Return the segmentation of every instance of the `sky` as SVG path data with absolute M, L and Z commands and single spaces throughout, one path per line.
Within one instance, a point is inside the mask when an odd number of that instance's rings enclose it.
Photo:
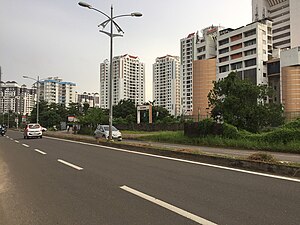
M 24 79 L 22 75 L 44 78 L 51 76 L 57 76 L 67 81 L 76 83 L 78 92 L 99 92 L 99 69 L 100 63 L 109 58 L 109 37 L 99 32 L 98 25 L 107 18 L 96 11 L 78 6 L 79 0 L 0 0 L 0 65 L 2 69 L 2 81 L 15 81 L 19 84 L 25 84 L 30 87 L 33 81 L 28 79 Z M 128 54 L 139 57 L 141 62 L 145 63 L 146 69 L 146 101 L 152 100 L 152 66 L 156 58 L 168 55 L 180 56 L 180 39 L 185 37 L 189 34 L 195 32 L 212 25 L 220 25 L 227 28 L 236 28 L 251 23 L 251 0 L 126 0 L 83 0 L 96 8 L 109 15 L 111 4 L 114 8 L 114 15 L 128 14 L 134 12 L 141 12 L 143 17 L 128 17 L 118 18 L 117 22 L 125 32 L 124 37 L 114 37 L 114 56 Z

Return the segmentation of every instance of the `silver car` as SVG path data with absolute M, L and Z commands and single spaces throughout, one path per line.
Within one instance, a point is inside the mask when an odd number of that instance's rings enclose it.
M 95 131 L 94 132 L 94 136 L 97 138 L 103 138 L 108 139 L 109 137 L 109 125 L 98 125 Z M 122 135 L 120 131 L 116 128 L 113 125 L 112 128 L 112 138 L 114 139 L 118 139 L 116 140 L 121 141 L 122 139 Z

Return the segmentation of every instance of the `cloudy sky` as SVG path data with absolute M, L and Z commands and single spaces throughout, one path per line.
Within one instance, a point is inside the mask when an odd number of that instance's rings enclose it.
M 99 63 L 109 57 L 109 36 L 99 33 L 97 25 L 104 21 L 105 17 L 94 11 L 78 6 L 78 0 L 0 0 L 0 65 L 2 69 L 2 81 L 9 81 L 14 80 L 21 84 L 31 85 L 31 80 L 26 80 L 21 77 L 24 75 L 43 78 L 50 76 L 59 76 L 65 81 L 76 82 L 79 92 L 99 92 Z M 167 54 L 180 55 L 180 39 L 186 37 L 188 34 L 212 25 L 220 25 L 224 27 L 238 28 L 251 22 L 251 0 L 122 0 L 84 0 L 93 6 L 109 14 L 111 4 L 113 4 L 115 15 L 131 13 L 137 11 L 143 13 L 143 17 L 138 18 L 130 17 L 119 18 L 118 23 L 125 32 L 124 38 L 114 38 L 114 55 L 130 54 L 139 57 L 146 65 L 146 100 L 152 100 L 152 65 L 156 58 Z

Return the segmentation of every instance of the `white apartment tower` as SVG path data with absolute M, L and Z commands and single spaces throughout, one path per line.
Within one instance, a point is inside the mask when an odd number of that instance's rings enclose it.
M 0 95 L 0 113 L 8 113 L 9 111 L 14 113 L 18 113 L 22 115 L 30 114 L 36 102 L 36 89 L 32 88 L 27 88 L 26 85 L 19 86 L 15 81 L 9 81 L 5 82 L 1 82 Z
M 263 84 L 268 84 L 266 63 L 272 54 L 272 21 L 266 19 L 259 22 L 255 22 L 237 29 L 225 29 L 219 32 L 218 39 L 217 75 L 217 79 L 221 79 L 227 76 L 231 71 L 237 72 L 241 79 L 247 79 L 256 85 Z
M 76 89 L 75 91 L 76 84 L 71 82 L 63 82 L 61 78 L 55 77 L 48 77 L 47 79 L 40 81 L 40 100 L 43 100 L 49 103 L 49 104 L 53 103 L 58 104 L 62 104 L 68 107 L 71 102 L 75 103 L 76 97 Z
M 181 114 L 186 115 L 192 115 L 193 105 L 193 60 L 201 60 L 210 59 L 216 57 L 217 53 L 217 46 L 216 42 L 218 31 L 223 28 L 219 26 L 214 26 L 212 25 L 202 30 L 202 36 L 198 35 L 198 32 L 189 34 L 187 37 L 180 40 L 181 44 L 180 48 L 181 50 L 181 64 L 180 68 L 181 94 Z
M 156 62 L 153 65 L 153 100 L 155 100 L 155 105 L 161 106 L 168 110 L 170 114 L 175 116 L 180 115 L 180 63 L 179 56 L 165 55 L 167 56 L 156 58 Z
M 187 37 L 180 40 L 180 48 L 181 52 L 180 59 L 180 95 L 181 101 L 180 106 L 181 104 L 181 114 L 186 115 L 192 115 L 192 97 L 193 89 L 192 91 L 193 66 L 193 62 L 196 58 L 196 43 L 198 42 L 199 38 L 198 33 L 192 33 L 187 36 Z
M 113 72 L 112 70 L 113 78 L 112 90 L 113 94 L 113 105 L 118 104 L 120 100 L 125 99 L 130 99 L 137 105 L 142 105 L 145 100 L 145 64 L 141 62 L 138 57 L 133 56 L 126 54 L 126 55 L 114 57 L 113 60 Z M 108 95 L 109 97 L 109 63 L 106 59 L 104 62 L 100 64 L 100 89 L 101 87 L 100 94 L 100 106 L 103 108 L 108 108 L 109 100 Z
M 253 21 L 258 21 L 265 18 L 271 19 L 273 22 L 273 44 L 274 48 L 278 48 L 283 49 L 292 48 L 300 46 L 300 1 L 298 0 L 252 0 L 252 17 Z
M 108 94 L 109 84 L 109 70 L 110 64 L 108 60 L 107 59 L 102 63 L 100 65 L 100 108 L 103 108 L 108 109 L 109 107 L 109 98 Z

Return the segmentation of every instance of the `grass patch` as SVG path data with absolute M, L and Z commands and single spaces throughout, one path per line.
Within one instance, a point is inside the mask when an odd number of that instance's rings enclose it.
M 197 137 L 193 138 L 185 136 L 184 135 L 183 131 L 162 131 L 160 132 L 148 132 L 148 134 L 137 138 L 137 139 L 149 141 L 170 143 L 190 145 L 203 146 L 221 147 L 225 148 L 246 149 L 255 150 L 272 151 L 277 152 L 300 153 L 300 140 L 296 140 L 290 141 L 286 143 L 272 143 L 265 141 L 261 139 L 259 134 L 254 134 L 242 136 L 236 139 L 224 138 L 219 136 L 215 136 Z

